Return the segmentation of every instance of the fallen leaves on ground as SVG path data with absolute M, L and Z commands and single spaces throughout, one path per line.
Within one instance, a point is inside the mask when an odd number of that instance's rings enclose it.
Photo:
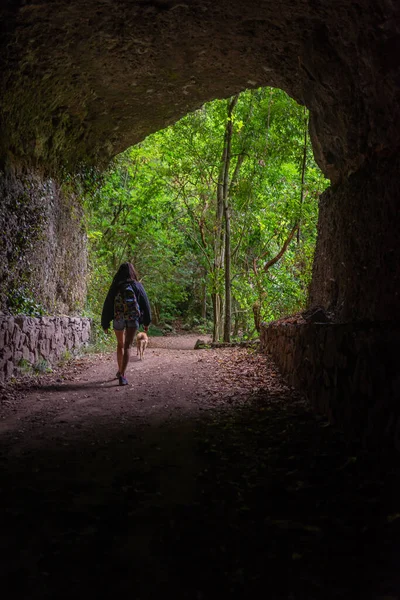
M 259 598 L 260 593 L 273 600 L 335 600 L 360 597 L 370 600 L 382 597 L 397 598 L 399 589 L 398 558 L 400 523 L 398 480 L 400 471 L 395 457 L 364 455 L 355 441 L 348 441 L 323 418 L 313 414 L 304 398 L 284 382 L 270 359 L 254 350 L 233 348 L 202 350 L 200 367 L 210 374 L 187 400 L 188 412 L 178 420 L 135 420 L 133 411 L 126 420 L 120 411 L 127 405 L 108 405 L 105 421 L 75 436 L 71 423 L 50 412 L 43 431 L 44 443 L 16 457 L 6 445 L 1 451 L 3 516 L 2 532 L 6 561 L 1 565 L 12 577 L 16 596 L 21 585 L 27 598 L 44 600 L 56 597 L 100 597 L 105 589 L 117 598 L 133 596 L 145 600 L 171 595 L 178 600 L 195 600 Z M 171 374 L 182 374 L 181 365 L 168 363 L 169 370 L 152 370 L 152 391 L 144 390 L 128 405 L 152 410 L 156 393 L 163 386 L 163 405 L 168 409 Z M 72 365 L 45 380 L 59 386 L 67 402 L 69 397 L 63 387 L 64 377 L 81 378 L 86 368 L 78 364 L 79 374 Z M 16 432 L 26 439 L 30 434 L 18 423 Z M 193 363 L 187 364 L 187 378 L 194 378 Z M 54 427 L 59 427 L 58 437 L 49 445 Z M 86 400 L 86 389 L 79 394 Z

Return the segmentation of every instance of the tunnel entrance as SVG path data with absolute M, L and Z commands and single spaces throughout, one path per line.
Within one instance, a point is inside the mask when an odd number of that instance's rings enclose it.
M 40 336 L 29 335 L 29 320 L 0 315 L 0 373 L 7 376 L 13 349 L 21 343 L 28 351 L 37 340 L 44 350 L 57 351 L 56 338 L 85 338 L 89 324 L 72 316 L 81 310 L 86 269 L 86 244 L 77 195 L 70 181 L 93 166 L 106 165 L 112 156 L 214 98 L 229 98 L 239 90 L 268 85 L 283 89 L 311 110 L 310 131 L 317 162 L 333 184 L 321 199 L 318 240 L 309 299 L 310 311 L 306 323 L 280 323 L 264 329 L 263 342 L 292 382 L 308 392 L 314 406 L 346 431 L 347 440 L 325 420 L 314 417 L 298 396 L 273 371 L 250 380 L 262 388 L 251 409 L 237 418 L 222 407 L 216 418 L 193 425 L 180 419 L 177 428 L 138 426 L 141 398 L 127 396 L 133 388 L 115 394 L 116 420 L 107 418 L 86 437 L 82 421 L 59 422 L 87 409 L 109 415 L 110 395 L 103 392 L 97 402 L 81 392 L 73 412 L 61 388 L 65 379 L 28 393 L 27 400 L 8 398 L 2 405 L 10 430 L 0 441 L 0 466 L 2 473 L 2 572 L 20 594 L 42 599 L 107 593 L 153 599 L 170 590 L 178 598 L 240 598 L 258 593 L 259 587 L 276 598 L 335 598 L 360 594 L 367 598 L 398 597 L 398 465 L 392 452 L 400 433 L 398 362 L 399 264 L 399 3 L 345 0 L 293 0 L 250 2 L 243 0 L 73 0 L 11 1 L 1 3 L 0 146 L 0 296 L 2 308 L 10 286 L 28 280 L 40 294 L 59 299 L 62 316 L 40 320 Z M 358 441 L 366 432 L 379 452 L 387 442 L 389 453 L 362 454 Z M 233 383 L 238 373 L 245 379 L 249 362 L 227 356 Z M 199 371 L 210 382 L 217 375 L 216 361 Z M 56 393 L 58 404 L 52 413 L 44 396 Z M 333 314 L 332 322 L 320 323 L 318 310 Z M 70 392 L 83 384 L 70 373 Z M 103 366 L 114 386 L 114 364 Z M 263 355 L 253 355 L 264 370 L 268 362 Z M 174 386 L 180 383 L 179 373 L 172 372 Z M 189 381 L 188 392 L 194 392 L 194 378 Z M 157 396 L 165 411 L 165 396 Z M 188 451 L 198 442 L 199 453 Z
M 278 11 L 270 1 L 251 7 L 239 0 L 212 2 L 119 2 L 117 6 L 93 0 L 82 5 L 77 2 L 58 2 L 55 16 L 53 3 L 8 3 L 2 8 L 3 42 L 1 131 L 4 172 L 2 182 L 4 231 L 11 232 L 2 247 L 3 276 L 17 267 L 10 249 L 28 219 L 9 218 L 23 202 L 32 204 L 33 212 L 57 197 L 56 204 L 63 205 L 56 183 L 65 168 L 74 171 L 87 164 L 104 164 L 116 153 L 213 98 L 230 96 L 241 89 L 269 84 L 283 89 L 311 110 L 310 133 L 317 162 L 334 185 L 321 202 L 319 236 L 310 302 L 334 309 L 337 320 L 397 320 L 399 298 L 397 196 L 398 103 L 396 9 L 378 7 L 371 1 L 362 6 L 343 0 L 339 8 L 323 1 L 306 6 L 302 3 L 282 2 Z M 80 302 L 79 291 L 66 289 L 66 305 Z M 54 175 L 51 183 L 44 173 Z
M 78 311 L 82 301 L 81 281 L 86 269 L 84 235 L 80 228 L 75 199 L 63 174 L 96 164 L 106 164 L 110 157 L 212 98 L 227 98 L 241 89 L 269 84 L 283 89 L 311 110 L 310 129 L 316 160 L 333 185 L 321 200 L 318 238 L 309 304 L 333 312 L 335 323 L 386 323 L 391 332 L 397 331 L 399 304 L 399 164 L 398 6 L 378 5 L 372 0 L 360 4 L 344 0 L 337 6 L 326 0 L 310 3 L 282 1 L 278 7 L 269 0 L 255 5 L 240 0 L 143 2 L 90 0 L 86 3 L 53 1 L 2 4 L 1 139 L 1 253 L 2 305 L 11 281 L 29 277 L 30 265 L 35 268 L 37 286 L 61 294 L 65 311 Z M 379 366 L 379 372 L 390 372 L 390 399 L 376 399 L 376 390 L 367 393 L 372 403 L 391 413 L 391 428 L 397 428 L 398 387 L 389 368 Z M 36 234 L 45 224 L 53 234 L 44 240 Z M 365 396 L 355 401 L 365 408 Z M 372 352 L 375 359 L 381 341 Z
M 258 337 L 261 321 L 271 321 L 305 309 L 315 247 L 319 196 L 329 184 L 314 161 L 308 131 L 309 112 L 280 90 L 273 88 L 260 88 L 241 92 L 228 99 L 209 102 L 168 128 L 149 136 L 141 143 L 118 155 L 102 176 L 99 185 L 86 197 L 85 208 L 89 243 L 90 277 L 87 307 L 99 321 L 109 284 L 120 265 L 127 260 L 133 263 L 152 303 L 152 322 L 159 328 L 167 327 L 172 331 L 175 321 L 180 320 L 179 329 L 212 333 L 212 342 L 236 342 Z

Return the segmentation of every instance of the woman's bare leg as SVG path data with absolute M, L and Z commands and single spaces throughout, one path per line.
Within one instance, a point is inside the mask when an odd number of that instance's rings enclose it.
M 130 354 L 130 347 L 133 341 L 134 336 L 136 331 L 136 327 L 131 327 L 126 329 L 124 346 L 123 347 L 123 356 L 122 363 L 120 371 L 122 376 L 125 376 L 126 369 L 129 362 Z
M 123 361 L 124 345 L 124 330 L 120 331 L 121 330 L 114 330 L 117 340 L 117 356 L 118 370 L 121 374 L 122 372 Z

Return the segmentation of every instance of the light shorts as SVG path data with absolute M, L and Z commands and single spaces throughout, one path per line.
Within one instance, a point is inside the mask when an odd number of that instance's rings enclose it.
M 122 331 L 126 328 L 132 328 L 139 329 L 139 324 L 138 320 L 127 320 L 121 319 L 115 320 L 114 318 L 113 323 L 113 329 L 117 331 Z

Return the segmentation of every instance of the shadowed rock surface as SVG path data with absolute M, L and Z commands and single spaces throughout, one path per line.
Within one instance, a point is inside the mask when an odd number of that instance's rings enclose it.
M 0 574 L 16 596 L 34 600 L 113 596 L 146 599 L 168 597 L 191 600 L 259 598 L 262 588 L 272 600 L 397 599 L 400 582 L 398 556 L 400 533 L 398 460 L 387 454 L 365 456 L 356 443 L 346 444 L 341 433 L 313 415 L 304 399 L 282 381 L 273 363 L 263 355 L 241 349 L 193 350 L 196 335 L 170 338 L 151 338 L 144 362 L 133 358 L 127 371 L 131 385 L 120 389 L 115 378 L 115 355 L 96 356 L 42 377 L 35 388 L 20 389 L 20 396 L 0 404 L 1 561 Z
M 238 0 L 140 1 L 58 0 L 38 3 L 8 2 L 3 12 L 2 143 L 17 157 L 49 164 L 55 162 L 105 161 L 150 133 L 171 123 L 208 100 L 226 97 L 244 88 L 269 85 L 282 88 L 311 110 L 311 131 L 317 158 L 326 174 L 336 180 L 356 171 L 370 155 L 397 147 L 400 133 L 393 125 L 399 118 L 398 86 L 399 8 L 392 2 L 315 1 L 249 2 Z

